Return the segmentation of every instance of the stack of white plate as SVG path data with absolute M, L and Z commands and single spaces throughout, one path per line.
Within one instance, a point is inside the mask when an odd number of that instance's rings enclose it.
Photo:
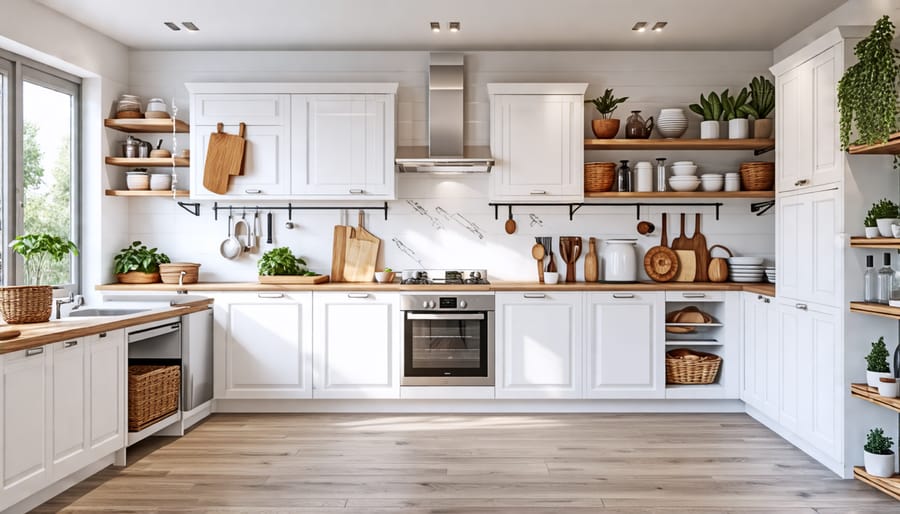
M 776 268 L 774 267 L 766 267 L 765 270 L 765 274 L 768 281 L 768 282 L 772 283 L 776 283 Z
M 732 257 L 728 259 L 729 267 L 729 277 L 732 282 L 762 282 L 765 274 L 764 258 L 760 257 Z

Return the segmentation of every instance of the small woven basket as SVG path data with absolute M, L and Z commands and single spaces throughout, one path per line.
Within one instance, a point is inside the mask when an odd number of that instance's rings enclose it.
M 52 308 L 52 286 L 9 286 L 0 288 L 0 314 L 7 323 L 14 324 L 46 322 L 50 319 Z
M 128 429 L 132 432 L 136 432 L 177 411 L 180 388 L 180 366 L 144 365 L 131 365 L 128 369 Z
M 185 272 L 181 284 L 193 284 L 198 282 L 200 264 L 196 263 L 180 262 L 174 263 L 167 263 L 159 265 L 160 278 L 164 284 L 178 284 L 182 271 Z
M 746 162 L 741 164 L 740 169 L 742 189 L 748 191 L 766 191 L 773 190 L 775 178 L 775 164 L 771 162 Z
M 713 354 L 698 352 L 682 348 L 666 352 L 666 382 L 670 384 L 710 384 L 714 382 L 722 362 L 721 357 Z
M 584 188 L 585 192 L 607 192 L 611 190 L 615 180 L 616 164 L 611 162 L 592 162 L 584 164 Z

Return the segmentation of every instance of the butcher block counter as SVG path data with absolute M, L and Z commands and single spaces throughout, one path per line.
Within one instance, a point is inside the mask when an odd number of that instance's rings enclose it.
M 212 303 L 212 299 L 198 299 L 171 306 L 143 311 L 138 313 L 116 316 L 79 317 L 60 320 L 52 319 L 48 322 L 24 324 L 0 324 L 2 330 L 13 329 L 21 331 L 21 336 L 0 342 L 0 354 L 4 354 L 40 346 L 68 339 L 86 336 L 183 315 L 204 310 Z

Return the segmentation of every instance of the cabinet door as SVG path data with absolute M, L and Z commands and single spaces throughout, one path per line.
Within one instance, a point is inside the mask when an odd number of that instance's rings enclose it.
M 812 126 L 811 63 L 805 63 L 776 78 L 776 160 L 777 186 L 779 191 L 789 191 L 809 185 L 811 180 Z
M 799 434 L 801 410 L 800 384 L 804 369 L 808 367 L 808 360 L 809 356 L 801 354 L 801 339 L 804 335 L 804 313 L 794 302 L 781 302 L 778 307 L 778 325 L 781 336 L 780 371 L 780 381 L 779 422 L 782 426 Z
M 582 398 L 582 308 L 583 295 L 579 293 L 497 293 L 496 298 L 496 398 Z
M 766 296 L 744 293 L 744 380 L 741 398 L 748 404 L 775 420 L 778 420 L 778 393 L 780 380 L 779 371 L 781 358 L 779 346 L 778 321 L 774 299 Z
M 192 181 L 191 190 L 192 197 L 205 198 L 224 198 L 228 197 L 246 199 L 254 197 L 287 197 L 291 192 L 291 161 L 289 137 L 290 131 L 288 125 L 255 125 L 247 124 L 245 134 L 245 146 L 243 174 L 230 177 L 228 191 L 223 195 L 214 194 L 203 187 L 203 175 L 210 135 L 217 130 L 214 125 L 201 125 L 192 127 L 191 172 Z M 224 130 L 230 134 L 237 134 L 239 130 L 238 125 L 226 124 Z
M 745 292 L 742 296 L 742 318 L 743 366 L 741 376 L 741 400 L 753 407 L 758 407 L 759 402 L 755 380 L 756 376 L 756 366 L 757 342 L 755 334 L 757 329 L 756 316 L 756 295 Z
M 492 200 L 514 199 L 538 202 L 546 200 L 579 201 L 583 198 L 583 96 L 579 95 L 494 95 L 492 99 L 491 140 L 492 153 L 497 162 L 492 172 Z
M 216 393 L 219 398 L 311 398 L 311 357 L 309 344 L 312 332 L 311 293 L 286 294 L 282 293 L 257 293 L 259 294 L 233 295 L 222 299 L 226 304 L 224 355 L 217 357 L 216 373 L 226 377 L 222 389 Z
M 391 293 L 316 293 L 314 300 L 314 398 L 400 398 L 400 333 L 399 296 Z
M 293 95 L 292 100 L 292 193 L 296 195 L 313 195 L 327 197 L 353 197 L 394 198 L 393 133 L 393 101 L 392 95 Z
M 812 268 L 810 264 L 812 240 L 812 214 L 809 202 L 809 195 L 797 194 L 788 196 L 781 196 L 778 201 L 778 213 L 776 233 L 776 260 L 779 270 L 778 284 L 779 296 L 797 299 L 805 299 L 810 287 Z
M 67 476 L 89 462 L 89 441 L 87 436 L 89 429 L 89 411 L 87 390 L 88 380 L 85 344 L 83 339 L 68 340 L 47 346 L 52 354 L 52 366 L 50 391 L 51 395 L 50 403 L 52 415 L 51 452 L 54 480 Z
M 126 402 L 127 382 L 127 356 L 124 330 L 120 329 L 84 337 L 88 358 L 89 396 L 90 412 L 89 422 L 90 430 L 90 446 L 92 455 L 96 458 L 125 447 L 127 434 L 127 406 Z
M 836 307 L 840 306 L 840 291 L 843 274 L 842 256 L 843 252 L 839 235 L 842 230 L 839 195 L 840 191 L 835 189 L 804 195 L 808 196 L 810 225 L 800 227 L 800 230 L 811 230 L 812 244 L 807 247 L 808 251 L 807 255 L 801 254 L 803 259 L 798 265 L 810 267 L 808 290 L 800 298 L 814 303 Z
M 840 460 L 843 455 L 842 419 L 843 371 L 838 357 L 842 351 L 840 313 L 837 309 L 830 309 L 816 306 L 805 313 L 806 322 L 800 339 L 803 373 L 800 384 L 801 428 L 801 435 L 814 446 L 836 460 Z
M 811 139 L 811 185 L 818 185 L 840 182 L 843 172 L 843 154 L 840 149 L 839 136 L 839 116 L 836 97 L 837 83 L 841 75 L 836 56 L 836 48 L 832 47 L 813 58 L 809 66 L 811 77 L 812 107 Z
M 47 389 L 49 368 L 49 362 L 45 346 L 7 354 L 2 359 L 2 382 L 0 386 L 0 397 L 2 401 L 2 469 L 0 473 L 2 480 L 2 494 L 0 498 L 0 509 L 4 509 L 43 487 L 48 482 L 47 454 L 49 414 L 48 410 L 49 398 Z
M 197 94 L 192 96 L 191 126 L 210 126 L 215 127 L 217 123 L 223 123 L 227 125 L 237 125 L 242 122 L 248 125 L 259 125 L 284 126 L 289 120 L 290 99 L 289 95 L 269 94 L 227 94 Z
M 620 293 L 592 293 L 587 296 L 587 367 L 588 387 L 585 395 L 592 398 L 661 398 L 665 396 L 664 343 L 664 302 L 662 293 L 624 292 Z

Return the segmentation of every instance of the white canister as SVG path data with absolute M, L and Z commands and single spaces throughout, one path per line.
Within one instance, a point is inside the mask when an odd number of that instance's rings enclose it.
M 738 173 L 730 172 L 725 174 L 725 179 L 724 190 L 728 192 L 733 192 L 740 191 L 740 174 Z
M 653 169 L 650 162 L 643 161 L 636 163 L 636 192 L 653 192 Z
M 635 282 L 637 279 L 637 260 L 635 246 L 637 239 L 612 239 L 606 241 L 607 246 L 603 256 L 604 272 L 604 280 L 608 282 Z
M 167 108 L 166 104 L 163 99 L 159 98 L 153 98 L 148 101 L 146 111 L 153 112 L 166 112 Z

